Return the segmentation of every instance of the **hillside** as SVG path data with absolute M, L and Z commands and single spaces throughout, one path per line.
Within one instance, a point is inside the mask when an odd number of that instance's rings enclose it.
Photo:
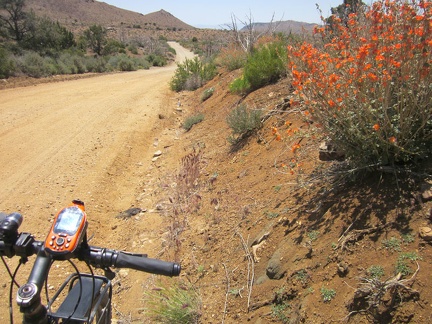
M 264 32 L 270 29 L 276 32 L 288 33 L 292 33 L 299 34 L 307 32 L 308 33 L 312 32 L 316 24 L 311 23 L 307 23 L 290 20 L 284 21 L 276 21 L 272 23 L 266 23 L 258 22 L 253 24 L 256 31 L 260 32 Z M 248 28 L 243 26 L 242 30 L 246 30 Z
M 49 17 L 72 29 L 76 29 L 85 26 L 89 26 L 93 24 L 98 24 L 107 27 L 114 27 L 118 28 L 122 27 L 129 28 L 156 29 L 181 29 L 190 30 L 195 28 L 183 22 L 164 10 L 152 13 L 143 14 L 121 9 L 103 2 L 91 0 L 26 0 L 27 7 L 33 10 L 37 15 Z
M 194 37 L 211 39 L 223 37 L 226 37 L 226 32 L 222 30 L 202 29 L 196 28 L 182 21 L 163 9 L 152 13 L 137 13 L 132 11 L 121 9 L 103 2 L 91 0 L 26 0 L 27 7 L 35 12 L 38 16 L 46 16 L 54 20 L 59 22 L 74 32 L 79 32 L 91 25 L 98 24 L 110 29 L 111 32 L 115 32 L 119 38 L 127 35 L 144 35 L 157 37 L 161 35 L 170 39 L 179 40 L 183 38 L 190 38 Z M 313 24 L 289 20 L 287 21 L 279 21 L 274 23 L 277 32 L 296 33 L 311 32 L 315 24 Z M 268 30 L 269 23 L 255 23 L 256 30 L 261 31 Z
M 202 298 L 202 323 L 327 323 L 348 320 L 353 323 L 426 323 L 430 317 L 429 309 L 432 292 L 430 281 L 432 245 L 419 236 L 419 227 L 432 225 L 432 200 L 422 197 L 426 183 L 415 177 L 396 176 L 387 173 L 373 174 L 353 182 L 332 182 L 331 177 L 316 177 L 335 162 L 319 160 L 318 148 L 321 143 L 312 136 L 303 137 L 300 157 L 293 157 L 290 140 L 277 142 L 271 132 L 271 126 L 282 127 L 287 120 L 304 133 L 310 128 L 299 112 L 289 110 L 290 81 L 286 79 L 256 91 L 243 98 L 229 93 L 229 85 L 240 73 L 236 71 L 221 73 L 206 86 L 194 92 L 179 93 L 171 101 L 174 110 L 175 103 L 181 104 L 174 117 L 163 121 L 168 130 L 163 138 L 158 139 L 164 154 L 154 163 L 158 170 L 168 170 L 165 177 L 160 176 L 160 189 L 154 191 L 160 207 L 168 222 L 164 236 L 165 256 L 177 257 L 183 265 L 183 281 L 191 282 Z M 244 103 L 251 108 L 262 108 L 271 114 L 261 131 L 236 147 L 231 146 L 227 140 L 230 132 L 225 116 L 240 103 Z M 185 119 L 201 112 L 205 120 L 179 136 L 180 141 L 169 144 Z M 380 280 L 394 283 L 386 288 L 366 284 L 361 278 L 371 278 L 379 268 Z M 214 87 L 214 96 L 201 103 L 203 90 Z M 403 271 L 403 278 L 395 276 L 398 271 Z M 292 172 L 280 165 L 292 166 Z M 177 129 L 170 124 L 170 120 L 177 123 Z M 372 294 L 381 294 L 373 300 Z M 431 172 L 430 162 L 426 174 Z

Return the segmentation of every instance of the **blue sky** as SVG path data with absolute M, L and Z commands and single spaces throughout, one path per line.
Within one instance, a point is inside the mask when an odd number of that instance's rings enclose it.
M 320 23 L 320 15 L 316 8 L 316 3 L 318 3 L 326 18 L 330 13 L 330 8 L 338 6 L 344 0 L 268 0 L 264 1 L 252 0 L 215 0 L 211 1 L 197 0 L 102 0 L 104 2 L 117 7 L 141 13 L 146 14 L 164 9 L 179 19 L 186 23 L 195 27 L 217 27 L 231 22 L 231 14 L 233 14 L 242 20 L 251 13 L 255 22 L 269 22 L 274 14 L 274 21 L 285 20 L 294 20 L 312 23 Z

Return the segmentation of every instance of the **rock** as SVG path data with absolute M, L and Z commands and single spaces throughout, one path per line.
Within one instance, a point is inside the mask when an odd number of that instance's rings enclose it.
M 115 217 L 118 218 L 122 218 L 124 219 L 129 218 L 147 210 L 144 209 L 144 210 L 140 208 L 131 208 L 127 210 L 122 212 Z
M 419 233 L 420 237 L 426 241 L 432 241 L 432 229 L 428 227 L 420 227 L 419 229 Z
M 159 150 L 157 151 L 153 154 L 153 157 L 158 157 L 162 155 L 162 151 Z
M 422 197 L 424 201 L 428 201 L 432 199 L 432 183 L 426 182 L 424 182 L 421 186 L 420 188 Z
M 128 276 L 129 272 L 129 270 L 127 269 L 120 269 L 118 273 L 119 277 L 124 279 L 125 278 Z
M 261 276 L 256 279 L 254 284 L 259 285 L 264 283 L 269 280 L 268 276 L 264 275 Z
M 343 261 L 339 263 L 338 263 L 337 267 L 337 271 L 339 275 L 339 276 L 344 277 L 348 273 L 349 269 L 349 267 L 347 263 Z
M 343 161 L 345 158 L 345 153 L 337 149 L 332 143 L 328 142 L 324 142 L 320 145 L 319 150 L 319 159 L 322 161 L 332 161 L 336 160 L 339 161 Z
M 281 258 L 280 252 L 276 251 L 275 253 L 269 261 L 267 265 L 266 271 L 266 275 L 271 279 L 276 280 L 282 279 L 286 272 L 286 271 L 282 269 Z

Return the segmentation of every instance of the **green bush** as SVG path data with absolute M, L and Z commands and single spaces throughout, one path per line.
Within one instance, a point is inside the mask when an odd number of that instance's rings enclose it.
M 138 53 L 138 49 L 136 45 L 131 44 L 131 45 L 128 46 L 128 49 L 132 54 L 137 55 Z
M 44 77 L 56 74 L 57 70 L 56 64 L 54 60 L 50 58 L 45 58 L 41 56 L 35 52 L 26 52 L 23 56 L 19 58 L 19 66 L 21 71 L 29 76 L 37 78 Z
M 212 79 L 216 74 L 216 65 L 212 62 L 205 63 L 197 57 L 191 59 L 186 59 L 183 63 L 179 63 L 174 76 L 171 80 L 170 85 L 171 89 L 178 92 L 184 90 L 196 90 L 208 81 Z
M 161 67 L 166 65 L 167 63 L 167 62 L 166 58 L 160 55 L 155 54 L 151 54 L 147 56 L 147 59 L 151 66 Z
M 14 70 L 14 65 L 9 53 L 3 48 L 0 47 L 0 79 L 2 79 L 7 78 L 13 74 Z
M 136 64 L 137 62 L 133 59 L 127 56 L 128 55 L 120 54 L 122 55 L 113 56 L 109 58 L 108 63 L 112 70 L 127 71 L 134 71 L 138 69 Z
M 237 78 L 231 83 L 230 82 L 229 88 L 230 92 L 235 93 L 242 95 L 246 94 L 250 91 L 251 87 L 250 83 L 247 81 L 243 75 L 241 77 Z
M 204 115 L 200 113 L 196 115 L 188 117 L 183 124 L 183 129 L 186 129 L 184 130 L 189 131 L 192 127 L 194 125 L 203 121 L 204 119 Z
M 107 71 L 107 61 L 102 57 L 89 57 L 88 59 L 87 57 L 86 63 L 87 71 L 90 72 L 102 73 Z
M 245 79 L 250 85 L 250 90 L 256 90 L 266 85 L 277 81 L 282 77 L 286 75 L 287 71 L 286 67 L 288 62 L 287 55 L 286 43 L 282 41 L 278 41 L 270 43 L 261 46 L 249 56 L 245 65 L 243 74 Z
M 228 124 L 232 131 L 232 135 L 229 139 L 231 143 L 235 144 L 239 140 L 250 134 L 262 126 L 261 116 L 262 118 L 262 110 L 256 109 L 249 109 L 244 105 L 242 104 L 233 109 L 228 115 L 226 120 Z

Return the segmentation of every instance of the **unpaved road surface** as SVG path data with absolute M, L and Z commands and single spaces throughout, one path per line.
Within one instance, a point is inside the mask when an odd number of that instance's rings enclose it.
M 77 197 L 86 203 L 89 219 L 89 231 L 96 235 L 93 244 L 118 249 L 132 249 L 131 242 L 137 243 L 132 228 L 121 228 L 124 224 L 114 215 L 133 206 L 137 200 L 136 196 L 143 184 L 151 179 L 151 160 L 157 148 L 153 143 L 162 131 L 158 126 L 162 117 L 173 112 L 175 104 L 168 86 L 177 65 L 172 64 L 166 67 L 132 72 L 104 75 L 64 82 L 41 84 L 34 86 L 0 90 L 0 210 L 7 212 L 19 211 L 24 217 L 24 222 L 19 231 L 33 232 L 38 240 L 44 239 L 56 212 Z M 2 267 L 0 274 L 5 281 L 0 281 L 1 292 L 0 323 L 7 323 L 7 318 L 9 282 Z M 193 55 L 175 43 L 170 43 L 177 51 L 176 62 Z M 30 263 L 23 272 L 29 271 Z M 140 237 L 141 241 L 150 240 Z

